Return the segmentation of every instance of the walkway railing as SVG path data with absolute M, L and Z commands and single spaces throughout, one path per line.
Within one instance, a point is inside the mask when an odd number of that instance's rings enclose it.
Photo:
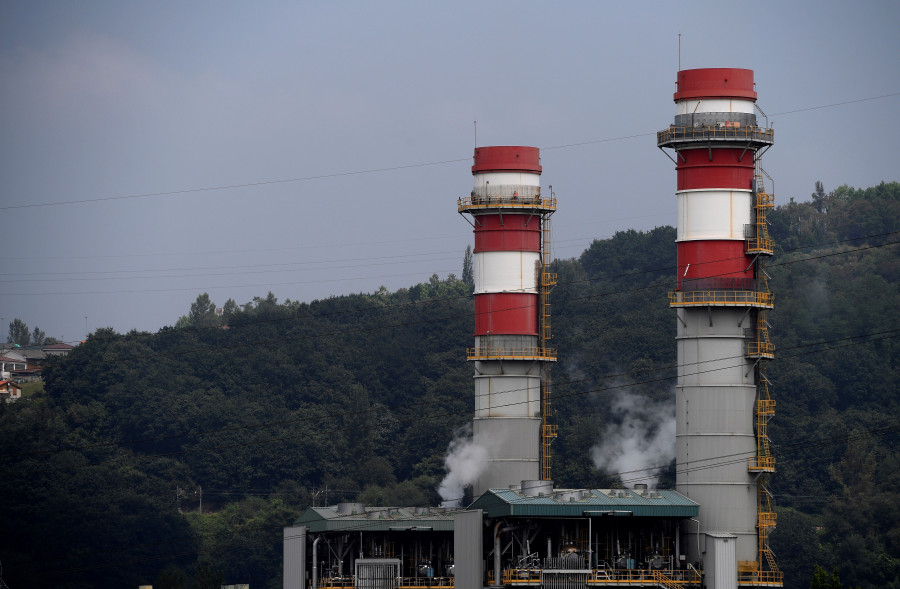
M 712 126 L 684 127 L 670 126 L 669 128 L 658 132 L 657 137 L 658 147 L 670 146 L 675 143 L 688 142 L 723 141 L 746 141 L 758 144 L 774 144 L 774 130 L 761 128 L 753 126 Z
M 678 291 L 667 293 L 671 307 L 699 306 L 743 306 L 769 308 L 774 307 L 774 298 L 771 293 L 758 291 L 724 290 L 696 290 L 692 291 Z
M 523 348 L 481 347 L 467 348 L 467 360 L 526 360 L 557 361 L 557 354 L 556 349 L 535 347 Z
M 511 194 L 512 195 L 492 196 L 471 196 L 463 197 L 458 199 L 458 212 L 468 211 L 476 209 L 488 209 L 500 207 L 510 209 L 522 209 L 526 211 L 533 210 L 541 212 L 548 211 L 555 211 L 557 207 L 557 198 L 547 198 L 522 196 Z

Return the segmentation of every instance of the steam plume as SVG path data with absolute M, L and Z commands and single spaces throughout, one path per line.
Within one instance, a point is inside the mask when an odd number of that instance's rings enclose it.
M 488 452 L 486 447 L 475 443 L 471 435 L 471 425 L 461 429 L 450 443 L 448 447 L 448 454 L 445 460 L 445 466 L 448 472 L 447 476 L 443 479 L 438 488 L 438 492 L 443 500 L 442 506 L 449 507 L 459 506 L 463 498 L 465 487 L 471 485 L 484 471 L 487 465 Z
M 644 397 L 624 392 L 616 398 L 612 406 L 612 414 L 615 422 L 606 427 L 603 437 L 603 441 L 592 448 L 591 453 L 594 464 L 598 469 L 610 474 L 619 474 L 623 484 L 632 489 L 636 483 L 645 483 L 654 488 L 659 480 L 659 469 L 651 468 L 669 464 L 675 455 L 675 427 L 674 406 L 669 403 L 654 403 Z

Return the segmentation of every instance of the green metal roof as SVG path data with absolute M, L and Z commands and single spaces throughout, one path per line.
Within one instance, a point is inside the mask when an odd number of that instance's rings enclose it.
M 520 490 L 492 489 L 487 491 L 466 509 L 481 509 L 487 518 L 506 517 L 585 517 L 621 516 L 685 518 L 698 516 L 699 505 L 678 492 L 671 490 L 654 490 L 643 492 L 623 489 L 565 490 L 556 489 L 553 493 L 536 496 L 525 496 Z M 354 511 L 340 513 L 338 506 L 308 508 L 295 522 L 294 526 L 306 526 L 310 532 L 349 531 L 453 531 L 455 508 L 367 507 L 357 504 Z
M 600 489 L 576 491 L 556 490 L 551 494 L 536 496 L 524 496 L 520 490 L 490 489 L 467 509 L 482 509 L 487 517 L 575 517 L 598 516 L 671 517 L 679 518 L 696 517 L 699 512 L 699 505 L 678 492 L 671 490 L 654 490 L 644 492 L 622 489 Z
M 453 531 L 453 509 L 437 508 L 363 507 L 363 511 L 346 514 L 339 513 L 337 505 L 328 507 L 310 507 L 295 521 L 294 526 L 306 526 L 310 532 L 347 531 Z

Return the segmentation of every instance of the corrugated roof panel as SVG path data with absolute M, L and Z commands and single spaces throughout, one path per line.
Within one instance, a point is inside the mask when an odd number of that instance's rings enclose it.
M 697 517 L 700 505 L 674 490 L 653 490 L 643 493 L 625 489 L 600 489 L 571 491 L 556 489 L 553 494 L 533 497 L 508 489 L 492 489 L 487 491 L 466 509 L 481 509 L 488 518 L 509 516 L 518 517 L 583 517 L 588 516 L 665 517 L 676 518 Z M 418 530 L 452 531 L 454 509 L 432 508 L 365 507 L 362 513 L 339 514 L 337 506 L 308 508 L 295 522 L 295 526 L 307 526 L 310 532 L 341 531 L 412 531 Z
M 559 499 L 560 489 L 552 495 L 533 497 L 525 496 L 519 491 L 504 489 L 493 489 L 488 491 L 471 505 L 469 509 L 483 509 L 488 517 L 514 516 L 525 517 L 583 517 L 587 515 L 594 515 L 650 517 L 696 517 L 699 512 L 698 504 L 677 492 L 670 490 L 653 490 L 647 495 L 635 491 L 623 489 L 598 489 L 581 491 L 581 499 Z
M 363 513 L 340 514 L 336 506 L 329 507 L 310 507 L 295 522 L 295 526 L 307 526 L 310 532 L 341 531 L 412 531 L 418 530 L 453 531 L 453 511 L 442 508 L 407 508 L 385 507 L 367 507 Z

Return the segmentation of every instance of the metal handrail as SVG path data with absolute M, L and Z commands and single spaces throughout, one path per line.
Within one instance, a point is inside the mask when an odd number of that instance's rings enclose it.
M 783 571 L 769 571 L 759 571 L 750 575 L 739 575 L 738 586 L 762 586 L 779 587 L 783 586 L 784 576 Z
M 678 142 L 707 141 L 711 140 L 720 141 L 751 141 L 757 143 L 770 144 L 774 143 L 774 130 L 751 126 L 729 126 L 721 127 L 708 125 L 696 127 L 678 127 L 674 125 L 657 133 L 658 146 L 663 147 Z
M 477 186 L 471 191 L 471 197 L 511 196 L 516 195 L 527 198 L 540 197 L 542 188 L 538 185 L 508 184 L 487 184 Z
M 748 469 L 752 471 L 762 471 L 773 472 L 775 469 L 775 457 L 771 456 L 754 456 L 749 458 L 749 465 Z
M 425 589 L 438 588 L 452 589 L 456 586 L 454 577 L 394 577 L 395 582 L 394 586 L 409 589 L 416 589 L 421 588 Z M 321 588 L 342 589 L 354 589 L 356 585 L 356 580 L 351 576 L 345 577 L 335 577 L 320 579 L 317 585 Z M 308 586 L 311 587 L 311 581 Z
M 555 211 L 557 207 L 557 198 L 524 197 L 515 195 L 489 196 L 475 196 L 460 197 L 458 200 L 458 212 L 474 209 L 485 209 L 501 207 L 506 208 L 528 210 Z
M 774 253 L 774 240 L 770 238 L 751 237 L 747 239 L 747 245 L 745 249 L 746 253 L 750 254 L 757 253 L 765 253 L 770 255 Z
M 771 358 L 774 357 L 775 347 L 773 343 L 761 341 L 751 341 L 753 342 L 748 342 L 747 355 L 751 357 L 762 356 Z
M 756 192 L 757 202 L 756 206 L 762 208 L 774 208 L 774 195 L 764 192 Z
M 454 577 L 400 577 L 396 586 L 410 589 L 425 588 L 451 588 L 455 587 L 455 582 Z
M 481 347 L 474 348 L 467 348 L 467 360 L 517 359 L 526 360 L 551 360 L 555 361 L 557 357 L 556 349 L 535 347 L 521 348 Z
M 686 585 L 699 585 L 701 580 L 700 576 L 695 570 L 671 571 L 663 571 L 657 570 L 653 572 L 654 580 L 659 584 L 668 589 L 673 589 L 682 587 Z
M 533 584 L 533 581 L 540 581 L 542 573 L 542 568 L 511 568 L 509 569 L 504 569 L 502 573 L 502 582 L 507 585 L 524 584 Z M 493 571 L 489 571 L 489 580 L 492 580 L 493 575 Z
M 681 588 L 700 585 L 701 577 L 696 571 L 690 569 L 676 570 L 620 569 L 593 568 L 587 575 L 586 583 L 590 586 L 613 586 L 625 583 L 630 584 L 657 584 L 669 589 Z M 503 584 L 512 586 L 521 585 L 534 585 L 541 582 L 544 569 L 539 567 L 529 568 L 508 568 L 503 570 L 501 577 Z M 487 575 L 487 582 L 493 585 L 494 578 L 493 571 L 488 570 Z M 574 570 L 571 573 L 584 573 L 588 571 Z M 567 571 L 555 571 L 563 573 Z
M 761 399 L 757 401 L 757 410 L 758 414 L 765 415 L 769 415 L 774 414 L 776 405 L 776 401 L 771 399 Z
M 772 308 L 774 304 L 774 297 L 772 293 L 752 290 L 695 290 L 691 291 L 677 291 L 667 293 L 671 307 L 688 306 L 746 306 Z
M 766 526 L 768 527 L 775 526 L 777 521 L 777 512 L 758 512 L 758 526 Z

